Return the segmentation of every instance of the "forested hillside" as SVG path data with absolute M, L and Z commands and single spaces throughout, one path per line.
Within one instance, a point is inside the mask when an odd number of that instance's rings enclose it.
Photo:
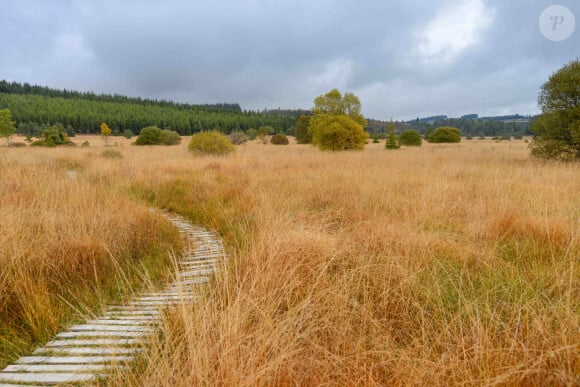
M 181 104 L 168 101 L 160 101 L 114 95 L 100 95 L 63 90 L 56 90 L 44 87 L 0 81 L 0 109 L 9 109 L 21 133 L 30 134 L 31 128 L 43 125 L 59 123 L 77 133 L 98 133 L 101 122 L 106 122 L 115 134 L 128 130 L 137 133 L 144 127 L 152 125 L 173 130 L 183 135 L 188 135 L 201 130 L 216 129 L 226 133 L 238 130 L 245 130 L 262 126 L 270 126 L 281 132 L 287 132 L 295 123 L 295 116 L 285 111 L 270 111 L 264 112 L 242 111 L 238 104 L 225 104 L 201 105 Z

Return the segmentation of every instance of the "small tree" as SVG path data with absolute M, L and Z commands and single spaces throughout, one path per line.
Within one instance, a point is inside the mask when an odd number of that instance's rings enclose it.
M 388 125 L 388 129 L 385 146 L 386 149 L 399 149 L 400 147 L 399 140 L 395 133 L 395 127 L 393 122 L 391 120 Z
M 308 144 L 312 142 L 312 135 L 309 130 L 310 122 L 312 116 L 305 115 L 301 115 L 298 119 L 295 125 L 295 134 L 296 140 L 298 144 Z
M 360 112 L 361 108 L 360 100 L 353 93 L 347 93 L 343 96 L 336 88 L 326 93 L 315 98 L 313 110 L 314 116 L 310 119 L 310 123 L 308 129 L 312 137 L 312 144 L 318 147 L 322 150 L 335 150 L 363 149 L 369 136 L 364 130 L 367 123 L 365 119 Z
M 410 130 L 406 130 L 402 131 L 399 137 L 399 141 L 401 145 L 408 146 L 421 146 L 422 142 L 422 138 L 421 136 L 417 131 L 408 129 Z
M 270 140 L 271 144 L 278 145 L 288 145 L 289 143 L 289 141 L 286 135 L 282 134 L 276 134 L 272 136 Z
M 16 130 L 14 121 L 12 121 L 11 113 L 9 109 L 2 109 L 0 112 L 0 137 L 6 137 L 7 144 L 9 144 L 10 136 L 15 133 Z
M 211 131 L 198 133 L 192 136 L 188 146 L 189 150 L 198 155 L 218 155 L 222 156 L 232 152 L 235 150 L 235 146 L 233 145 L 228 137 L 215 130 Z
M 431 143 L 459 143 L 461 140 L 461 135 L 459 129 L 452 127 L 438 127 L 429 134 L 426 140 Z
M 546 83 L 542 85 L 538 100 L 538 104 L 542 111 L 542 115 L 535 120 L 530 129 L 535 135 L 531 144 L 532 156 L 569 161 L 574 160 L 580 160 L 580 59 L 576 59 L 553 74 Z
M 112 130 L 109 128 L 107 124 L 103 122 L 100 126 L 101 130 L 101 136 L 104 138 L 105 142 L 105 146 L 109 145 L 108 144 L 108 139 L 111 135 L 112 134 Z
M 274 128 L 273 128 L 269 126 L 263 126 L 257 129 L 257 136 L 263 144 L 267 144 L 267 136 L 275 132 Z

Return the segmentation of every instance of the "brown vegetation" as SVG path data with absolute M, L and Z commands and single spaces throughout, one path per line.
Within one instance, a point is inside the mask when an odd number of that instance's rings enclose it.
M 110 383 L 122 385 L 239 385 L 466 384 L 573 385 L 580 374 L 579 301 L 580 170 L 573 164 L 532 162 L 524 141 L 500 143 L 474 140 L 466 144 L 432 145 L 386 152 L 381 144 L 368 145 L 363 152 L 323 153 L 311 146 L 266 147 L 252 142 L 228 157 L 194 157 L 185 150 L 123 148 L 123 161 L 102 161 L 85 166 L 88 175 L 98 179 L 103 193 L 113 187 L 221 231 L 231 254 L 227 268 L 208 290 L 206 299 L 169 315 L 164 322 L 164 331 L 138 368 L 120 372 Z M 86 160 L 89 149 L 72 149 L 72 160 Z

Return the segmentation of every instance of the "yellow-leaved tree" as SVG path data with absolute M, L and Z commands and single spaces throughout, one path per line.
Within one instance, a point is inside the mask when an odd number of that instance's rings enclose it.
M 108 139 L 111 135 L 112 134 L 112 130 L 109 128 L 107 124 L 103 122 L 100 126 L 101 130 L 101 136 L 104 138 L 106 147 L 108 144 Z
M 344 97 L 336 88 L 326 93 L 315 98 L 313 110 L 314 115 L 310 120 L 308 129 L 312 137 L 312 144 L 323 150 L 332 150 L 363 149 L 366 141 L 369 137 L 368 133 L 363 130 L 368 123 L 361 113 L 361 104 L 359 98 L 351 93 L 345 93 Z

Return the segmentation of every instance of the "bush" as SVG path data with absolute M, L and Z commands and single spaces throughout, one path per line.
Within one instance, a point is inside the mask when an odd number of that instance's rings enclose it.
M 257 136 L 258 132 L 255 128 L 251 128 L 247 130 L 247 135 L 250 141 L 251 140 L 255 140 Z
M 90 145 L 89 141 L 84 141 L 81 146 L 84 147 L 89 147 Z
M 138 137 L 135 142 L 135 145 L 156 145 L 160 143 L 161 131 L 162 130 L 155 126 L 150 126 L 142 129 Z
M 289 143 L 289 141 L 286 135 L 282 134 L 276 134 L 272 136 L 270 140 L 271 144 L 278 145 L 288 145 Z
M 363 127 L 347 115 L 334 115 L 324 114 L 315 116 L 311 120 L 310 128 L 312 135 L 312 144 L 323 150 L 331 150 L 335 151 L 340 150 L 359 149 L 363 149 L 369 134 L 364 131 Z
M 234 145 L 241 145 L 247 142 L 249 139 L 248 135 L 241 131 L 236 131 L 231 133 L 228 136 L 230 140 Z
M 372 137 L 373 139 L 372 143 L 380 143 L 378 134 L 374 133 Z
M 69 140 L 68 136 L 62 127 L 62 125 L 55 125 L 47 128 L 43 131 L 39 140 L 32 143 L 31 146 L 35 146 L 54 147 L 62 145 L 68 145 L 72 146 L 77 145 Z
M 301 115 L 298 119 L 295 125 L 295 134 L 296 140 L 298 144 L 308 144 L 312 142 L 312 135 L 309 130 L 310 122 L 312 116 L 306 115 Z
M 160 142 L 160 145 L 177 145 L 181 143 L 181 138 L 179 134 L 177 132 L 169 130 L 162 130 L 159 138 Z
M 124 131 L 123 130 L 122 136 L 128 139 L 131 139 L 133 136 L 134 135 L 132 131 L 128 129 Z
M 459 129 L 452 127 L 438 127 L 427 136 L 427 141 L 431 143 L 459 143 L 461 140 L 461 135 Z
M 123 157 L 122 153 L 116 150 L 111 149 L 107 149 L 101 153 L 101 155 L 103 158 L 114 159 L 119 159 L 123 158 Z
M 197 154 L 204 155 L 225 155 L 234 151 L 235 147 L 227 136 L 223 135 L 219 131 L 211 131 L 198 133 L 192 136 L 188 146 L 189 150 Z
M 408 146 L 421 146 L 422 142 L 422 138 L 421 136 L 417 131 L 413 130 L 406 130 L 402 131 L 399 137 L 399 141 L 401 145 Z

